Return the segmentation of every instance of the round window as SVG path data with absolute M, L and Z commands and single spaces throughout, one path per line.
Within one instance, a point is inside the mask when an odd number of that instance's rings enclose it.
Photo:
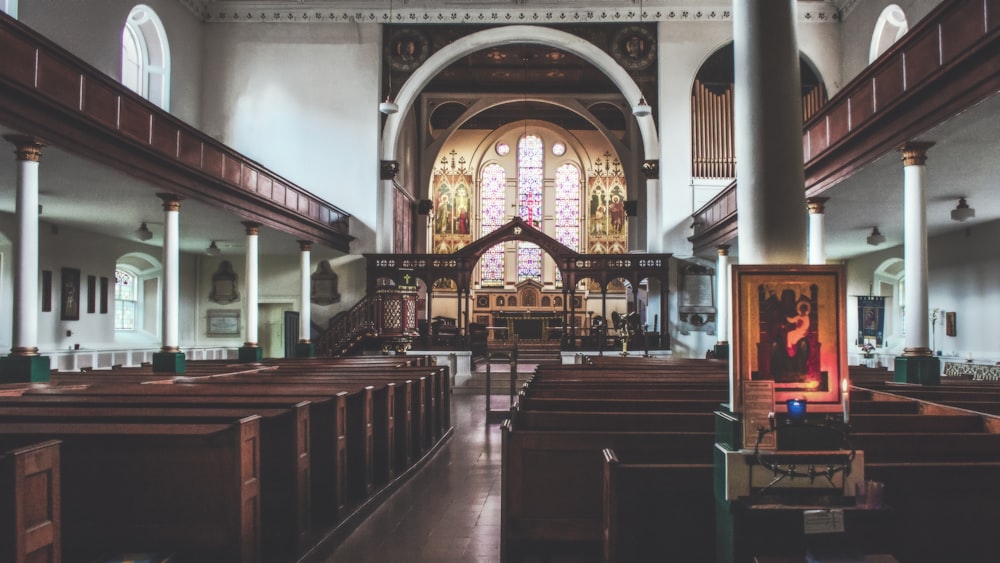
M 510 150 L 510 148 L 508 144 L 504 142 L 498 142 L 495 146 L 495 152 L 500 156 L 504 156 L 508 154 Z

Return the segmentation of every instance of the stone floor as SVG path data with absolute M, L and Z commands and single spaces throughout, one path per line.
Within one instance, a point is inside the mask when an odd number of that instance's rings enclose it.
M 500 552 L 500 485 L 501 453 L 499 424 L 486 424 L 484 395 L 456 389 L 452 400 L 454 433 L 451 438 L 419 472 L 381 505 L 326 559 L 326 563 L 453 563 L 498 562 Z M 494 408 L 505 408 L 506 395 L 493 400 Z

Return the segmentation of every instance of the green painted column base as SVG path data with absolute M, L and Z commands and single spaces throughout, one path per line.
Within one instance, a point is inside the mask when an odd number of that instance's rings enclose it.
M 263 355 L 263 349 L 258 346 L 244 346 L 239 348 L 238 355 L 238 361 L 242 363 L 253 363 L 262 361 Z
M 181 352 L 158 352 L 153 354 L 152 363 L 153 372 L 173 373 L 180 374 L 185 372 L 186 368 L 186 363 L 185 354 Z
M 940 385 L 940 360 L 932 356 L 904 356 L 894 358 L 894 382 L 927 385 Z
M 305 343 L 299 343 L 295 344 L 295 357 L 306 358 L 310 358 L 315 357 L 315 344 L 311 342 Z
M 50 382 L 50 358 L 46 356 L 7 356 L 0 359 L 0 383 Z

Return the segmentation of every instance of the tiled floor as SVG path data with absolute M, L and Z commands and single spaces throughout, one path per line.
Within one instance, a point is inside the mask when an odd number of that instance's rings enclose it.
M 429 463 L 415 476 L 388 499 L 340 545 L 326 563 L 466 563 L 499 561 L 500 545 L 500 477 L 501 457 L 499 424 L 486 424 L 484 396 L 459 389 L 452 395 L 454 434 Z

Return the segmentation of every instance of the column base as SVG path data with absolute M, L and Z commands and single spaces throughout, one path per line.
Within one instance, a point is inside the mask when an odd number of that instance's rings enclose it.
M 295 344 L 295 357 L 306 358 L 310 358 L 315 357 L 315 344 L 311 342 L 299 342 Z
M 241 346 L 238 351 L 238 361 L 242 363 L 254 363 L 262 361 L 263 355 L 263 349 L 258 346 Z
M 927 385 L 940 385 L 940 361 L 937 357 L 929 356 L 903 356 L 894 358 L 894 372 L 893 381 L 897 383 L 905 383 Z
M 186 360 L 184 352 L 158 352 L 153 354 L 152 363 L 153 372 L 175 373 L 180 374 L 185 373 L 186 367 Z
M 50 381 L 50 358 L 46 356 L 35 355 L 33 356 L 7 356 L 0 359 L 0 383 L 11 383 L 46 382 Z

